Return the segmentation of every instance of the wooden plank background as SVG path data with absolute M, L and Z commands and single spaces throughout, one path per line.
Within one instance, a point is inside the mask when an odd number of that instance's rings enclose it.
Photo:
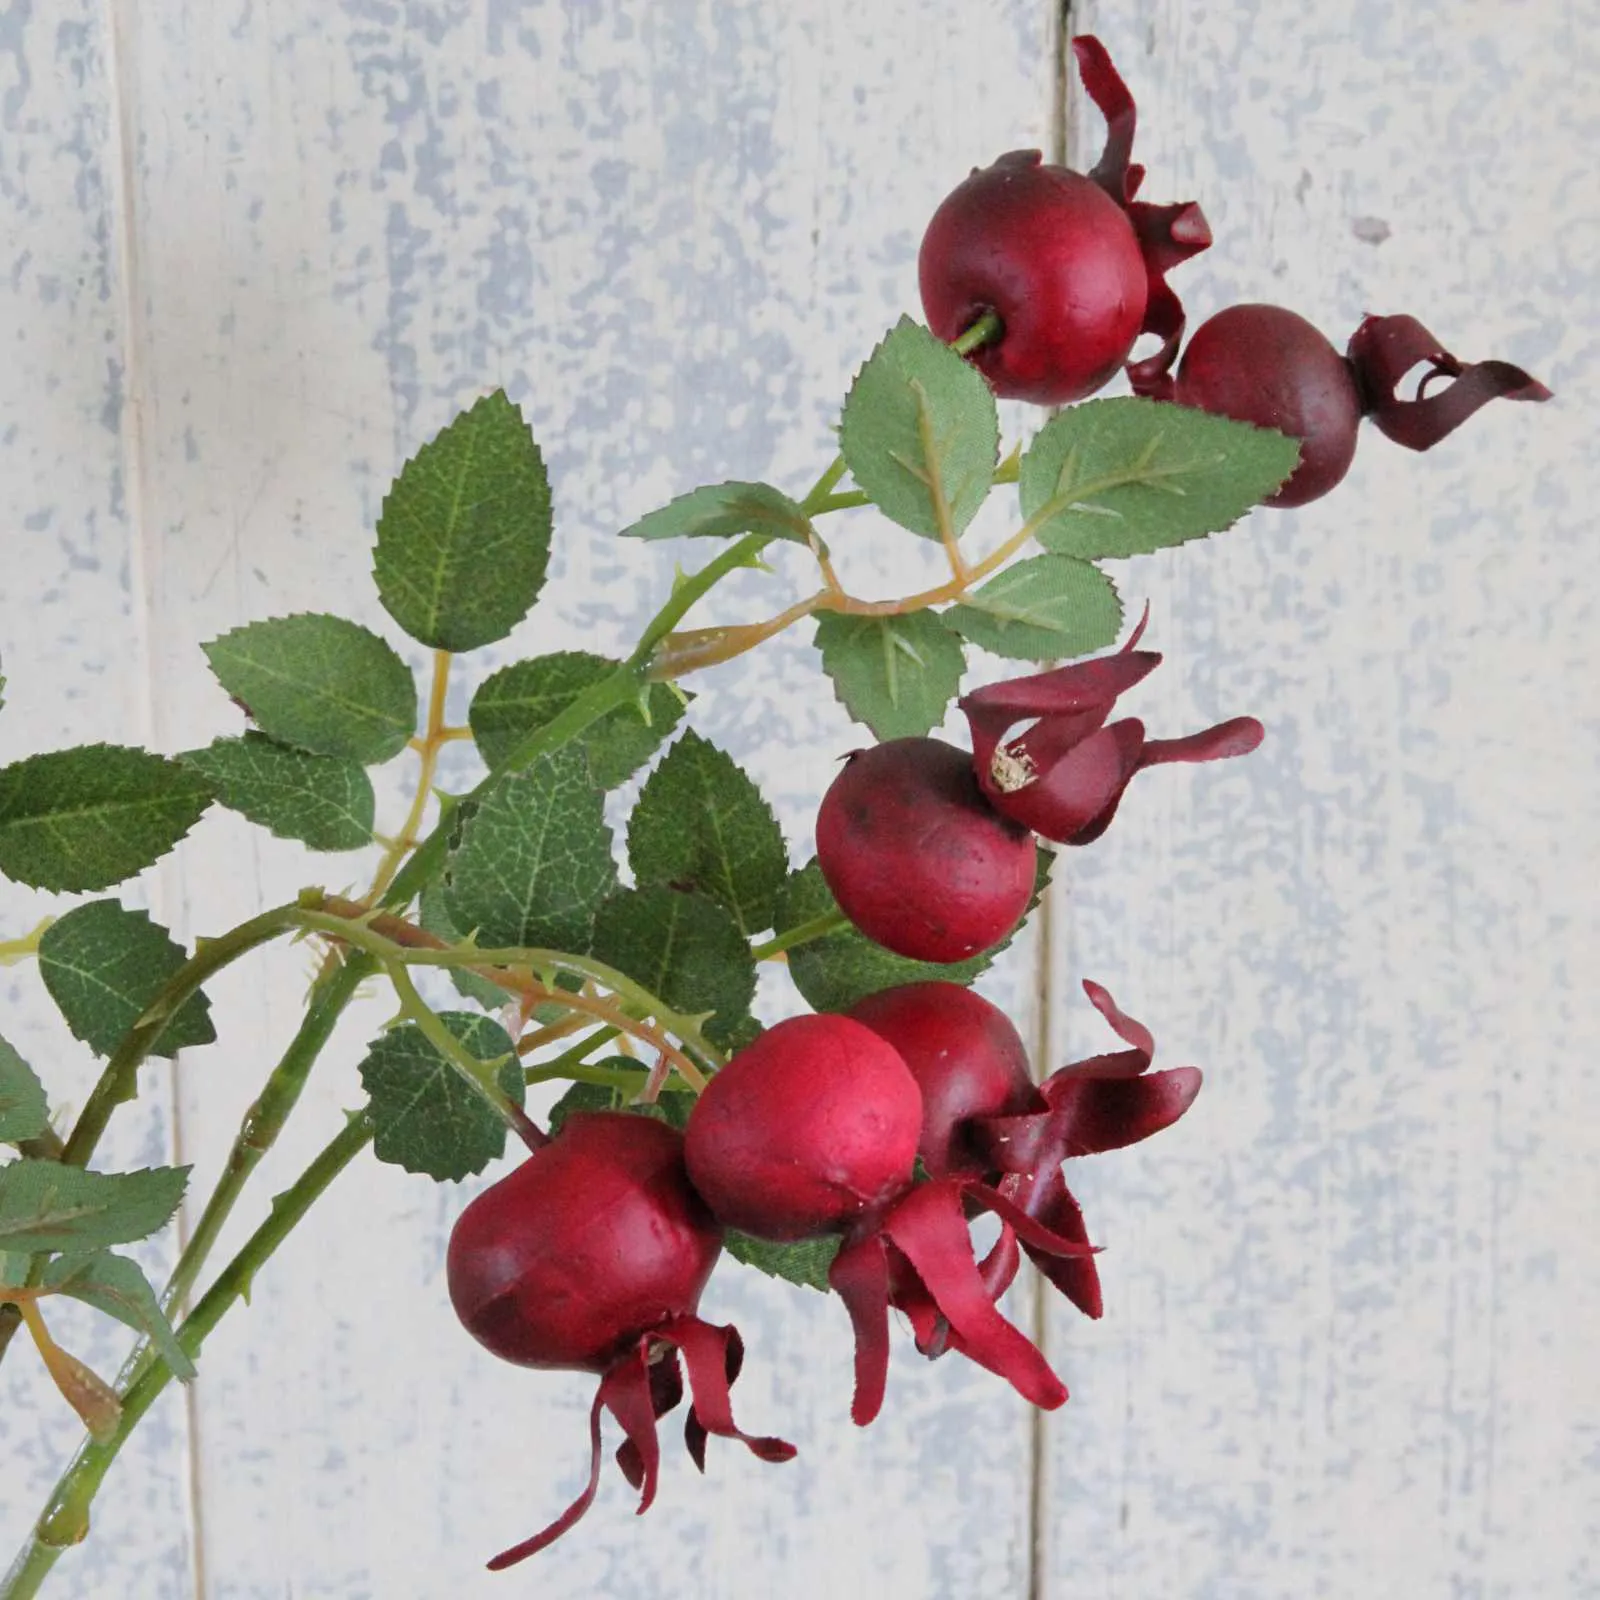
M 848 1424 L 849 1344 L 838 1304 L 725 1270 L 706 1301 L 749 1339 L 740 1415 L 803 1446 L 783 1470 L 714 1449 L 704 1483 L 671 1450 L 658 1506 L 639 1523 L 614 1476 L 582 1529 L 517 1574 L 487 1578 L 481 1560 L 564 1505 L 582 1465 L 589 1384 L 483 1361 L 442 1302 L 441 1245 L 464 1194 L 369 1163 L 347 1175 L 209 1346 L 194 1391 L 165 1398 L 109 1480 L 90 1543 L 61 1562 L 50 1593 L 159 1600 L 478 1595 L 1263 1600 L 1283 1596 L 1566 1598 L 1600 1593 L 1599 1181 L 1594 510 L 1597 0 L 1459 0 L 1454 4 L 984 0 L 623 5 L 497 0 L 12 0 L 0 9 L 0 646 L 8 683 L 0 757 L 104 738 L 183 749 L 236 726 L 197 645 L 244 619 L 335 608 L 391 634 L 367 576 L 376 505 L 399 461 L 482 389 L 502 382 L 530 415 L 555 480 L 558 548 L 546 600 L 510 642 L 463 663 L 453 709 L 493 665 L 556 647 L 623 648 L 663 594 L 675 552 L 619 547 L 615 528 L 694 483 L 748 475 L 803 489 L 830 453 L 829 428 L 852 370 L 915 294 L 914 253 L 930 208 L 969 168 L 1019 144 L 1097 150 L 1100 129 L 1061 82 L 1064 33 L 1099 31 L 1138 94 L 1151 196 L 1202 200 L 1219 242 L 1179 280 L 1197 317 L 1241 298 L 1289 303 L 1341 340 L 1365 311 L 1413 310 L 1462 353 L 1518 359 L 1558 390 L 1554 406 L 1499 408 L 1422 460 L 1371 436 L 1335 497 L 1121 571 L 1169 659 L 1132 705 L 1158 734 L 1249 711 L 1271 736 L 1250 762 L 1143 778 L 1105 841 L 1072 857 L 1049 927 L 987 984 L 1058 1062 L 1104 1043 L 1076 985 L 1094 975 L 1154 1028 L 1165 1061 L 1203 1064 L 1208 1088 L 1180 1130 L 1077 1175 L 1103 1257 L 1109 1315 L 1097 1326 L 1048 1308 L 1048 1340 L 1074 1398 L 1042 1420 L 976 1369 L 898 1360 L 884 1418 L 863 1433 Z M 294 1017 L 310 969 L 290 950 L 217 984 L 220 1044 L 184 1060 L 118 1123 L 107 1161 L 193 1160 L 201 1194 Z M 797 858 L 847 724 L 798 636 L 696 683 L 695 726 L 739 753 L 775 801 Z M 360 878 L 214 815 L 137 889 L 184 937 L 213 932 L 305 881 Z M 77 1435 L 23 1347 L 0 1370 L 0 1542 L 16 1544 Z M 376 992 L 335 1043 L 229 1235 L 236 1242 L 360 1096 L 353 1064 L 386 1009 Z M 63 1036 L 32 970 L 0 972 L 5 1034 L 81 1098 L 95 1064 Z M 904 591 L 924 554 L 859 518 L 846 574 L 862 591 Z M 718 615 L 760 616 L 800 573 L 730 584 Z M 53 898 L 0 885 L 7 934 L 54 908 Z M 126 1346 L 87 1317 L 67 1327 L 104 1369 Z

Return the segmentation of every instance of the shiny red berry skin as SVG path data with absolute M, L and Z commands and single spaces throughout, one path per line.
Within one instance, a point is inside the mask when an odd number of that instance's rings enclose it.
M 1139 334 L 1147 307 L 1148 277 L 1140 243 L 1127 214 L 1092 180 L 1068 169 L 1044 163 L 1039 151 L 1014 151 L 972 174 L 940 204 L 926 230 L 919 256 L 919 287 L 929 326 L 942 340 L 953 341 L 986 311 L 996 312 L 1004 326 L 1000 338 L 970 355 L 997 395 L 1042 404 L 1066 404 L 1095 393 L 1119 371 Z

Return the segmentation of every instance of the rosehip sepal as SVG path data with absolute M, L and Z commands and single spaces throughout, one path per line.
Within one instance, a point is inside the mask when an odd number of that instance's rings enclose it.
M 579 1495 L 563 1513 L 540 1532 L 498 1554 L 487 1563 L 489 1570 L 502 1571 L 545 1549 L 580 1520 L 594 1501 L 600 1473 L 602 1413 L 608 1411 L 624 1431 L 625 1441 L 616 1453 L 619 1467 L 632 1486 L 640 1491 L 639 1514 L 649 1510 L 657 1492 L 660 1452 L 656 1422 L 675 1407 L 685 1391 L 679 1353 L 693 1401 L 685 1425 L 685 1444 L 697 1467 L 704 1472 L 706 1439 L 709 1433 L 737 1439 L 761 1460 L 777 1463 L 793 1459 L 796 1449 L 783 1439 L 748 1435 L 737 1428 L 732 1419 L 730 1388 L 742 1365 L 743 1345 L 735 1328 L 709 1325 L 696 1316 L 674 1317 L 638 1337 L 603 1373 L 590 1412 L 591 1459 L 588 1480 Z
M 1256 718 L 1234 718 L 1194 734 L 1171 740 L 1148 740 L 1142 721 L 1129 719 L 1106 725 L 1119 694 L 1136 684 L 1162 661 L 1161 654 L 1135 650 L 1144 622 L 1116 654 L 981 688 L 958 700 L 972 734 L 974 772 L 983 795 L 997 812 L 1049 840 L 1074 846 L 1093 842 L 1110 826 L 1130 781 L 1142 769 L 1166 763 L 1202 763 L 1245 754 L 1257 748 L 1265 732 Z M 1012 727 L 1029 720 L 1033 724 L 1013 741 L 1005 739 Z

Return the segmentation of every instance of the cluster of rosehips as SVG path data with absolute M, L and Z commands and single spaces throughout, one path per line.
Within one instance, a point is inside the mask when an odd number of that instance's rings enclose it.
M 523 1365 L 600 1373 L 592 1413 L 590 1478 L 581 1496 L 555 1523 L 490 1563 L 503 1568 L 547 1546 L 587 1510 L 599 1481 L 601 1413 L 609 1410 L 627 1436 L 616 1459 L 649 1506 L 660 1461 L 655 1423 L 691 1389 L 686 1444 L 699 1465 L 710 1433 L 742 1439 L 763 1460 L 789 1459 L 789 1444 L 739 1432 L 728 1394 L 743 1357 L 736 1330 L 702 1322 L 696 1308 L 729 1228 L 779 1244 L 837 1235 L 829 1281 L 851 1316 L 857 1347 L 853 1419 L 863 1425 L 877 1417 L 886 1387 L 890 1306 L 904 1313 L 924 1355 L 956 1350 L 995 1372 L 1041 1408 L 1061 1405 L 1067 1392 L 1036 1347 L 996 1309 L 1026 1252 L 1049 1280 L 1090 1317 L 1101 1314 L 1100 1288 L 1081 1214 L 1061 1174 L 1064 1159 L 1124 1147 L 1168 1126 L 1189 1107 L 1201 1082 L 1193 1067 L 1150 1073 L 1152 1038 L 1096 984 L 1084 990 L 1128 1048 L 1068 1066 L 1036 1085 L 1021 1038 L 1002 1012 L 964 986 L 931 980 L 869 994 L 844 1015 L 800 1015 L 770 1027 L 710 1079 L 683 1132 L 625 1111 L 573 1113 L 550 1142 L 469 1205 L 453 1231 L 447 1259 L 451 1299 L 465 1326 L 496 1355 Z M 959 961 L 1004 939 L 1024 917 L 1035 885 L 1035 833 L 1061 844 L 1087 844 L 1107 827 L 1133 774 L 1161 762 L 1211 760 L 1253 750 L 1263 732 L 1252 718 L 1235 719 L 1184 739 L 1149 741 L 1137 719 L 1108 720 L 1118 697 L 1159 664 L 1134 635 L 1117 654 L 977 690 L 959 702 L 973 731 L 973 754 L 933 738 L 896 739 L 851 757 L 823 800 L 815 831 L 820 869 L 857 929 L 898 954 L 939 964 Z M 981 1262 L 975 1259 L 968 1219 L 982 1211 L 999 1218 L 999 1239 Z
M 1325 495 L 1344 477 L 1352 461 L 1363 416 L 1396 442 L 1420 452 L 1437 444 L 1490 399 L 1545 400 L 1551 392 L 1521 369 L 1499 361 L 1462 364 L 1414 317 L 1368 316 L 1341 354 L 1312 324 L 1288 309 L 1253 302 L 1224 309 L 1197 328 L 1178 363 L 1186 315 L 1165 274 L 1212 243 L 1210 228 L 1196 203 L 1156 206 L 1136 199 L 1145 169 L 1130 161 L 1136 121 L 1134 101 L 1098 41 L 1084 35 L 1072 45 L 1086 89 L 1107 120 L 1108 138 L 1100 160 L 1087 175 L 1043 163 L 1039 151 L 1014 151 L 968 177 L 938 208 L 925 234 L 918 263 L 921 295 L 931 331 L 952 342 L 987 315 L 998 318 L 999 330 L 969 355 L 999 396 L 1060 405 L 1093 395 L 1124 367 L 1134 392 L 1280 431 L 1301 441 L 1301 464 L 1265 505 L 1299 506 Z M 1137 337 L 1148 332 L 1162 341 L 1153 357 L 1129 361 Z M 1426 370 L 1412 399 L 1399 396 L 1401 380 L 1419 365 Z
M 1195 1068 L 1151 1072 L 1152 1037 L 1093 982 L 1084 990 L 1127 1048 L 1070 1065 L 1036 1085 L 1018 1033 L 997 1008 L 961 985 L 931 980 L 869 994 L 844 1015 L 801 1015 L 771 1026 L 712 1076 L 682 1131 L 627 1112 L 576 1112 L 515 1171 L 476 1198 L 457 1221 L 447 1254 L 450 1297 L 465 1326 L 494 1353 L 520 1365 L 596 1372 L 588 1485 L 560 1519 L 489 1563 L 503 1568 L 549 1545 L 588 1509 L 599 1481 L 602 1413 L 609 1411 L 626 1435 L 616 1460 L 648 1508 L 660 1468 L 656 1423 L 690 1391 L 685 1442 L 700 1466 L 709 1434 L 738 1438 L 763 1460 L 788 1460 L 792 1445 L 737 1429 L 729 1396 L 744 1353 L 736 1330 L 701 1321 L 697 1307 L 729 1229 L 779 1244 L 835 1236 L 829 1282 L 848 1310 L 856 1336 L 855 1422 L 870 1423 L 885 1398 L 891 1306 L 906 1316 L 922 1354 L 964 1353 L 1048 1409 L 1067 1392 L 1036 1346 L 997 1309 L 1026 1252 L 1050 1282 L 1090 1317 L 1102 1310 L 1092 1247 L 1061 1168 L 1065 1159 L 1127 1146 L 1172 1124 L 1199 1092 Z M 933 332 L 951 341 L 986 320 L 993 333 L 969 353 L 999 395 L 1055 404 L 1087 397 L 1125 366 L 1136 391 L 1277 429 L 1302 440 L 1301 465 L 1268 504 L 1296 505 L 1328 491 L 1348 467 L 1363 414 L 1400 442 L 1426 449 L 1490 397 L 1545 398 L 1528 374 L 1495 361 L 1463 367 L 1410 317 L 1367 318 L 1344 357 L 1292 312 L 1269 306 L 1234 306 L 1197 331 L 1173 377 L 1185 317 L 1165 273 L 1211 243 L 1200 208 L 1137 201 L 1143 169 L 1131 163 L 1134 103 L 1097 40 L 1073 41 L 1083 80 L 1110 127 L 1104 155 L 1086 177 L 1018 151 L 975 173 L 938 208 L 920 251 L 921 292 Z M 1141 768 L 1243 755 L 1261 742 L 1261 724 L 1241 717 L 1180 739 L 1148 739 L 1138 719 L 1109 720 L 1116 702 L 1161 660 L 1138 646 L 1142 625 L 1116 654 L 978 689 L 958 702 L 971 728 L 972 753 L 931 737 L 893 740 L 852 756 L 823 799 L 816 825 L 817 862 L 842 911 L 870 940 L 914 960 L 948 965 L 994 947 L 1021 923 L 1037 887 L 1036 838 L 1077 846 L 1100 837 Z M 1453 383 L 1438 396 L 1398 399 L 1399 381 L 1419 362 Z M 997 1243 L 978 1261 L 968 1225 L 981 1212 L 999 1219 Z M 1163 341 L 1155 357 L 1129 363 L 1133 343 L 1146 332 Z

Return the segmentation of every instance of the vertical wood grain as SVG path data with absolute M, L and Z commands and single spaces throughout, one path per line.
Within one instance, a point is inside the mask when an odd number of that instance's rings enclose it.
M 151 733 L 136 440 L 140 379 L 131 340 L 117 62 L 108 10 L 87 0 L 40 8 L 21 0 L 0 10 L 0 418 L 0 658 L 8 684 L 0 724 L 0 761 L 71 743 L 144 743 Z M 99 1540 L 79 1575 L 115 1573 L 117 1591 L 180 1596 L 189 1588 L 188 1453 L 181 1406 L 160 1417 L 129 1448 L 119 1501 L 95 1519 Z M 44 1375 L 27 1337 L 18 1337 L 0 1373 L 0 1566 L 23 1540 L 81 1427 Z M 0 974 L 0 1031 L 41 1072 L 61 1123 L 69 1122 L 98 1074 L 99 1061 L 67 1034 L 30 961 Z M 108 1171 L 173 1161 L 172 1100 L 167 1066 L 155 1061 L 145 1070 L 143 1099 L 117 1120 L 93 1163 Z M 51 1304 L 50 1327 L 59 1341 L 109 1379 L 132 1344 L 126 1329 L 73 1304 Z M 0 922 L 9 938 L 76 902 L 0 881 Z M 158 870 L 116 891 L 129 903 L 162 911 Z M 130 1250 L 156 1275 L 165 1272 L 175 1247 L 171 1234 Z
M 798 492 L 827 462 L 835 413 L 851 372 L 898 313 L 915 307 L 914 253 L 926 212 L 975 161 L 1049 132 L 1048 13 L 1037 6 L 848 8 L 448 6 L 397 9 L 350 0 L 342 6 L 152 7 L 141 16 L 133 64 L 142 129 L 137 224 L 148 299 L 149 491 L 158 693 L 175 745 L 199 742 L 237 720 L 202 669 L 196 643 L 244 619 L 299 609 L 338 609 L 393 635 L 369 585 L 371 526 L 389 476 L 407 453 L 483 389 L 502 382 L 527 411 L 553 473 L 559 535 L 547 599 L 512 642 L 462 664 L 460 693 L 500 661 L 563 647 L 622 649 L 663 596 L 678 552 L 618 546 L 615 529 L 696 482 L 765 474 Z M 1026 1574 L 1027 1453 L 1025 1411 L 986 1373 L 903 1359 L 886 1416 L 867 1434 L 849 1426 L 850 1340 L 839 1304 L 732 1271 L 718 1276 L 705 1310 L 741 1324 L 751 1352 L 737 1402 L 748 1424 L 790 1433 L 804 1453 L 782 1471 L 715 1449 L 703 1484 L 670 1444 L 661 1499 L 642 1523 L 614 1472 L 586 1526 L 520 1575 L 486 1578 L 482 1560 L 565 1505 L 582 1469 L 590 1382 L 497 1368 L 460 1333 L 442 1295 L 443 1237 L 468 1193 L 369 1165 L 349 1175 L 257 1284 L 254 1309 L 218 1333 L 197 1392 L 205 1591 L 214 1596 L 539 1592 L 632 1595 L 1020 1593 Z M 694 725 L 745 760 L 777 807 L 799 860 L 834 758 L 861 739 L 832 702 L 802 637 L 695 684 Z M 184 1128 L 203 1191 L 271 1057 L 293 1028 L 308 967 L 282 951 L 216 986 L 225 1037 L 183 1072 Z M 179 863 L 185 924 L 211 930 L 307 880 L 357 881 L 354 862 L 307 863 L 214 815 Z M 386 1010 L 378 997 L 331 1048 L 236 1235 L 360 1097 L 353 1066 Z M 919 542 L 856 518 L 846 559 L 853 581 L 891 593 L 918 583 Z M 784 552 L 775 577 L 750 576 L 718 601 L 720 615 L 756 617 L 792 598 L 804 570 Z M 1023 951 L 996 992 L 1027 974 Z
M 1167 1064 L 1197 1059 L 1209 1076 L 1193 1114 L 1145 1148 L 1080 1164 L 1077 1178 L 1108 1283 L 1104 1324 L 1056 1315 L 1052 1349 L 1077 1387 L 1052 1434 L 1043 1593 L 1058 1597 L 1563 1596 L 1595 1592 L 1600 1392 L 1592 1350 L 1600 1277 L 1594 1230 L 1600 1010 L 1583 972 L 1596 952 L 1593 450 L 1595 352 L 1593 140 L 1594 6 L 1208 6 L 1078 7 L 1111 48 L 1138 94 L 1150 196 L 1201 199 L 1218 244 L 1179 278 L 1194 321 L 1235 300 L 1265 299 L 1299 309 L 1341 344 L 1364 312 L 1413 311 L 1462 356 L 1500 355 L 1531 367 L 1558 392 L 1552 406 L 1490 408 L 1425 458 L 1367 436 L 1343 487 L 1299 513 L 1261 512 L 1208 547 L 1127 564 L 1130 587 L 1153 598 L 1152 641 L 1168 661 L 1126 706 L 1162 735 L 1242 712 L 1262 717 L 1269 741 L 1246 763 L 1141 777 L 1109 836 L 1072 863 L 1070 976 L 1096 975 L 1153 1028 Z M 1099 1026 L 1068 984 L 1057 1020 L 1069 1055 L 1100 1046 Z

